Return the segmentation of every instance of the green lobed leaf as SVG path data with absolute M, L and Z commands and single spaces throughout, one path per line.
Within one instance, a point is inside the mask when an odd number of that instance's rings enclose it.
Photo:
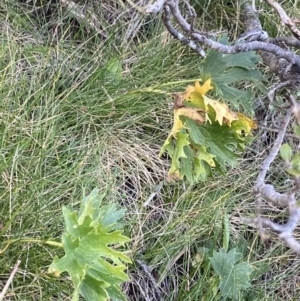
M 248 289 L 251 285 L 249 282 L 250 276 L 254 268 L 246 262 L 236 263 L 242 258 L 241 253 L 237 252 L 235 248 L 226 253 L 225 249 L 221 248 L 219 252 L 213 250 L 213 256 L 209 258 L 213 268 L 220 277 L 220 291 L 223 297 L 238 298 L 241 290 Z
M 179 131 L 176 135 L 176 142 L 173 147 L 172 142 L 172 135 L 168 140 L 168 144 L 165 143 L 165 145 L 162 149 L 162 152 L 163 151 L 167 150 L 169 154 L 172 158 L 172 163 L 169 172 L 169 174 L 175 174 L 180 173 L 181 164 L 180 163 L 182 158 L 187 158 L 184 148 L 189 145 L 188 135 L 184 133 L 180 132 Z
M 210 154 L 204 146 L 193 146 L 195 147 L 199 150 L 198 154 L 194 159 L 195 180 L 196 181 L 200 180 L 203 181 L 208 177 L 212 175 L 211 166 L 215 166 L 214 155 Z
M 285 161 L 290 161 L 292 157 L 293 153 L 291 147 L 286 143 L 284 144 L 280 147 L 280 154 L 281 158 Z
M 300 126 L 296 125 L 294 127 L 294 132 L 297 137 L 300 138 Z
M 165 143 L 160 153 L 167 150 L 172 159 L 172 163 L 169 172 L 169 177 L 174 179 L 185 178 L 191 183 L 206 180 L 212 173 L 212 168 L 221 173 L 225 171 L 228 164 L 234 166 L 237 162 L 237 158 L 239 158 L 238 152 L 243 150 L 247 141 L 246 137 L 242 137 L 239 133 L 243 127 L 242 123 L 234 128 L 224 124 L 221 126 L 218 122 L 214 122 L 200 125 L 193 120 L 184 116 L 180 117 L 186 128 L 177 133 L 175 139 L 170 137 Z
M 292 166 L 296 169 L 300 170 L 300 153 L 298 153 L 294 155 L 291 161 Z
M 195 181 L 194 174 L 193 165 L 194 157 L 194 153 L 191 149 L 190 147 L 185 147 L 185 149 L 186 157 L 181 159 L 180 163 L 180 167 L 179 171 L 181 176 L 184 177 L 186 177 L 189 182 L 192 183 Z
M 124 214 L 124 210 L 116 210 L 116 205 L 112 204 L 101 206 L 104 195 L 100 195 L 95 188 L 88 196 L 83 198 L 78 215 L 63 206 L 63 214 L 66 226 L 66 230 L 62 237 L 62 242 L 65 254 L 61 259 L 55 257 L 53 262 L 49 268 L 49 272 L 57 276 L 63 272 L 68 272 L 74 284 L 73 301 L 79 300 L 79 294 L 83 295 L 86 300 L 126 300 L 120 289 L 120 284 L 129 279 L 125 272 L 126 268 L 123 262 L 131 263 L 130 259 L 122 252 L 116 250 L 116 245 L 122 245 L 131 240 L 127 237 L 123 236 L 121 230 L 115 230 L 121 225 L 117 222 Z
M 104 301 L 108 300 L 109 296 L 107 292 L 106 291 L 107 288 L 105 282 L 99 280 L 92 277 L 86 274 L 85 281 L 81 284 L 80 289 L 80 290 L 83 296 L 84 295 L 86 300 L 91 301 Z M 124 300 L 121 296 L 120 300 Z
M 238 162 L 236 160 L 239 156 L 231 149 L 238 147 L 238 143 L 242 143 L 242 140 L 238 139 L 230 129 L 229 127 L 225 126 L 220 126 L 216 121 L 211 124 L 205 124 L 200 126 L 194 121 L 188 118 L 184 118 L 186 126 L 189 130 L 191 142 L 192 140 L 195 145 L 205 146 L 207 150 L 207 153 L 211 154 L 223 170 L 226 170 L 225 164 L 228 163 L 233 166 Z
M 106 232 L 107 231 L 115 230 L 123 228 L 123 223 L 116 222 L 123 217 L 126 211 L 126 209 L 125 208 L 117 210 L 117 208 L 116 204 L 111 204 L 106 206 L 102 206 L 99 210 L 99 218 L 101 219 L 102 223 L 106 228 Z
M 178 159 L 181 158 L 185 158 L 187 157 L 185 151 L 184 152 L 184 147 L 189 145 L 188 136 L 189 136 L 188 134 L 184 134 L 180 132 L 178 132 L 176 136 L 176 143 L 174 153 L 174 157 Z
M 257 88 L 264 92 L 266 91 L 265 87 L 260 83 L 265 80 L 260 71 L 258 71 L 256 65 L 259 60 L 259 56 L 253 51 L 234 54 L 222 54 L 213 50 L 209 50 L 206 57 L 201 63 L 199 67 L 202 76 L 202 80 L 206 80 L 207 78 L 211 78 L 216 90 L 216 94 L 224 100 L 228 101 L 236 107 L 242 106 L 245 111 L 253 113 L 253 109 L 252 105 L 254 97 L 254 93 L 250 90 L 240 89 L 230 85 L 243 81 L 249 81 L 255 84 Z M 227 45 L 229 44 L 228 38 L 225 34 L 219 41 L 221 43 Z
M 163 145 L 160 151 L 159 156 L 163 156 L 162 155 L 166 150 L 168 154 L 172 157 L 174 153 L 174 147 L 172 145 L 172 141 L 173 137 L 171 134 L 166 140 Z

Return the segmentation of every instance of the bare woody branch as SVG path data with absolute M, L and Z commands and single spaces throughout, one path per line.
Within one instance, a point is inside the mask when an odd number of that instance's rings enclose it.
M 284 84 L 279 84 L 277 88 L 273 91 L 273 95 L 278 88 L 284 87 L 295 90 L 299 88 L 300 84 L 300 57 L 288 49 L 288 46 L 296 47 L 300 47 L 299 41 L 297 39 L 285 37 L 282 38 L 270 39 L 265 31 L 263 31 L 255 9 L 252 3 L 247 1 L 243 4 L 241 16 L 245 28 L 245 32 L 237 42 L 233 45 L 224 45 L 208 37 L 210 36 L 194 28 L 195 12 L 186 0 L 158 0 L 146 8 L 146 12 L 151 13 L 156 13 L 162 9 L 164 10 L 163 19 L 164 23 L 169 32 L 177 39 L 198 53 L 202 58 L 205 54 L 204 47 L 216 50 L 221 53 L 228 54 L 251 51 L 258 51 L 265 63 L 269 66 L 271 71 L 278 75 L 279 79 Z M 190 15 L 190 23 L 182 14 L 179 5 L 181 2 L 186 8 Z M 179 30 L 175 27 L 179 24 Z
M 293 114 L 294 114 L 297 120 L 298 124 L 300 124 L 300 103 L 296 101 L 295 97 L 292 95 L 288 95 L 288 97 L 287 97 L 291 105 Z
M 279 46 L 283 48 L 292 47 L 299 48 L 300 50 L 300 41 L 298 39 L 291 37 L 279 37 L 275 38 L 270 38 L 269 41 L 271 43 Z
M 275 1 L 271 0 L 265 0 L 268 4 L 274 8 L 278 14 L 281 20 L 283 26 L 287 26 L 295 37 L 300 40 L 300 31 L 296 26 L 295 22 L 289 17 L 279 3 Z
M 279 90 L 280 86 L 288 88 L 294 90 L 298 89 L 299 85 L 300 77 L 300 71 L 299 66 L 286 59 L 280 55 L 277 55 L 270 51 L 266 50 L 259 50 L 258 52 L 261 56 L 265 64 L 269 66 L 270 70 L 276 74 L 279 78 L 281 82 L 275 90 Z M 248 3 L 246 1 L 242 7 L 241 20 L 244 26 L 245 34 L 257 31 L 263 31 L 258 16 L 253 9 L 253 7 Z M 272 43 L 272 39 L 265 37 L 261 40 L 272 45 L 274 44 L 278 46 L 288 54 L 292 57 L 295 53 L 289 49 L 285 43 L 277 44 L 279 43 Z M 296 55 L 298 58 L 300 56 Z
M 281 127 L 276 139 L 270 152 L 263 162 L 262 166 L 253 189 L 254 194 L 259 193 L 262 187 L 264 186 L 265 178 L 272 162 L 274 161 L 278 153 L 283 141 L 291 116 L 291 111 L 290 108 L 287 112 L 285 117 L 282 122 Z
M 290 64 L 295 65 L 300 69 L 300 57 L 292 52 L 286 50 L 274 44 L 264 42 L 260 41 L 253 41 L 235 45 L 232 46 L 224 45 L 208 38 L 203 34 L 199 33 L 199 31 L 192 29 L 191 25 L 187 21 L 182 15 L 178 5 L 178 1 L 174 0 L 166 0 L 165 4 L 165 8 L 169 7 L 173 17 L 178 25 L 179 25 L 185 34 L 190 37 L 196 42 L 204 45 L 221 53 L 228 54 L 251 51 L 252 50 L 256 51 L 259 50 L 265 51 L 273 54 L 277 57 L 284 59 L 290 63 Z M 168 11 L 164 10 L 166 16 L 164 17 L 170 19 L 170 15 Z
M 145 10 L 146 13 L 156 13 L 160 12 L 166 0 L 158 0 L 156 1 L 152 4 L 147 6 Z
M 185 45 L 189 46 L 192 49 L 200 55 L 200 56 L 205 57 L 205 53 L 204 50 L 193 41 L 189 38 L 186 37 L 175 29 L 172 25 L 170 21 L 171 11 L 170 13 L 170 9 L 167 5 L 164 10 L 163 20 L 164 24 L 170 33 L 177 39 Z
M 280 130 L 271 150 L 269 154 L 264 160 L 253 189 L 253 195 L 256 197 L 258 210 L 256 218 L 253 219 L 249 218 L 243 218 L 244 223 L 253 223 L 258 227 L 260 235 L 264 238 L 265 236 L 263 227 L 270 227 L 273 231 L 278 232 L 278 237 L 282 240 L 296 253 L 300 256 L 300 243 L 293 237 L 293 233 L 300 219 L 300 211 L 297 205 L 295 197 L 295 193 L 299 190 L 300 186 L 299 180 L 295 178 L 295 186 L 288 190 L 287 192 L 283 193 L 276 192 L 273 185 L 265 184 L 265 179 L 270 166 L 277 156 L 283 141 L 291 116 L 291 109 L 288 109 L 285 117 L 282 122 Z M 260 201 L 261 197 L 274 204 L 282 206 L 287 206 L 289 210 L 289 217 L 287 223 L 283 225 L 278 224 L 266 218 L 261 217 L 260 212 Z

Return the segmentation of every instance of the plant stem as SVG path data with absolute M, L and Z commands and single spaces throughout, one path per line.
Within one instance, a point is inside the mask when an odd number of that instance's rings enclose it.
M 36 243 L 45 244 L 58 247 L 63 247 L 63 244 L 59 242 L 49 240 L 45 240 L 33 238 L 18 238 L 20 239 L 15 239 L 7 241 L 8 242 L 3 242 L 3 244 L 7 243 L 6 247 L 2 250 L 0 250 L 0 254 L 4 252 L 8 247 L 8 246 L 17 242 L 26 243 L 33 242 L 31 243 Z

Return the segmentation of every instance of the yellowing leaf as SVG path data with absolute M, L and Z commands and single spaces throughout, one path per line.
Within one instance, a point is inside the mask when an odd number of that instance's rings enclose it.
M 174 115 L 179 117 L 180 116 L 185 116 L 190 118 L 194 120 L 199 123 L 204 123 L 205 121 L 205 113 L 203 110 L 195 108 L 182 107 L 175 110 Z
M 211 85 L 211 79 L 209 79 L 201 86 L 198 81 L 195 82 L 195 86 L 193 86 L 189 85 L 186 90 L 185 93 L 185 98 L 186 100 L 199 106 L 200 104 L 200 108 L 203 108 L 203 96 L 210 90 L 214 88 Z
M 239 133 L 241 133 L 241 131 L 244 131 L 245 135 L 248 135 L 251 131 L 253 129 L 257 129 L 257 124 L 251 119 L 244 115 L 240 113 L 237 113 L 238 119 L 233 123 L 232 128 L 236 130 Z
M 178 113 L 178 109 L 175 109 L 174 112 L 174 120 L 172 129 L 170 135 L 171 136 L 175 137 L 177 132 L 181 131 L 179 130 L 185 127 L 184 126 L 181 120 L 180 119 L 180 115 Z
M 198 81 L 195 82 L 195 88 L 196 92 L 203 95 L 207 93 L 210 90 L 214 88 L 211 85 L 211 78 L 209 78 L 209 80 L 208 78 L 202 86 L 201 87 Z
M 161 150 L 159 154 L 161 156 L 164 152 L 166 149 L 172 157 L 173 153 L 174 155 L 171 144 L 172 138 L 173 137 L 177 139 L 179 138 L 179 133 L 181 129 L 185 127 L 181 120 L 180 121 L 180 116 L 185 116 L 190 118 L 194 120 L 198 123 L 202 123 L 205 122 L 205 115 L 204 111 L 196 108 L 179 107 L 181 108 L 174 109 L 174 120 L 172 129 Z
M 60 272 L 59 270 L 54 269 L 50 267 L 49 268 L 48 272 L 54 274 L 55 277 L 59 277 L 61 273 Z
M 207 152 L 207 151 L 206 147 L 201 146 L 200 149 L 199 153 L 197 157 L 197 159 L 202 160 L 207 162 L 210 166 L 215 167 L 215 162 L 214 160 L 215 156 Z
M 241 120 L 245 123 L 243 124 L 248 124 L 251 128 L 250 130 L 249 128 L 249 133 L 251 129 L 257 129 L 257 124 L 252 120 L 246 116 L 240 113 L 237 113 L 238 115 L 239 120 Z
M 216 118 L 215 116 L 215 121 L 218 121 L 220 125 L 223 125 L 223 122 L 231 126 L 231 122 L 238 119 L 238 114 L 232 111 L 231 111 L 226 103 L 219 102 L 204 96 L 205 107 L 206 105 L 207 109 L 209 104 L 215 112 Z M 209 109 L 207 110 L 210 111 Z
M 180 130 L 181 129 L 185 127 L 180 119 L 180 116 L 185 116 L 190 118 L 194 120 L 199 123 L 201 123 L 205 122 L 205 116 L 204 111 L 200 109 L 184 107 L 179 107 L 181 108 L 174 109 L 174 121 L 172 129 L 170 134 L 169 137 L 171 136 L 176 137 L 176 135 Z
M 219 101 L 212 99 L 205 95 L 208 91 L 212 89 L 211 79 L 208 79 L 202 86 L 197 80 L 194 86 L 189 85 L 185 92 L 173 94 L 174 100 L 174 120 L 172 129 L 160 152 L 160 156 L 166 151 L 172 159 L 172 163 L 167 178 L 168 181 L 186 178 L 191 183 L 201 180 L 205 180 L 210 175 L 213 167 L 220 172 L 224 172 L 228 164 L 233 166 L 239 156 L 235 151 L 240 152 L 250 140 L 248 136 L 252 129 L 257 127 L 255 122 L 242 114 L 231 111 L 228 105 Z
M 227 104 L 214 100 L 210 98 L 205 95 L 207 92 L 213 88 L 211 85 L 211 80 L 210 78 L 201 86 L 198 81 L 195 82 L 195 86 L 188 86 L 185 93 L 185 99 L 189 102 L 206 111 L 207 112 L 206 117 L 207 120 L 211 120 L 211 116 L 208 115 L 213 115 L 214 120 L 218 121 L 221 126 L 225 123 L 231 126 L 231 122 L 238 119 L 237 113 L 230 110 Z

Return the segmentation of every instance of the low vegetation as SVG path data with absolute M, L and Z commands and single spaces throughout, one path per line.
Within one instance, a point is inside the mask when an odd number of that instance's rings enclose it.
M 217 174 L 212 167 L 211 177 L 203 181 L 166 181 L 172 160 L 166 153 L 159 155 L 173 125 L 174 93 L 180 93 L 198 80 L 203 79 L 205 60 L 190 49 L 182 45 L 169 34 L 159 15 L 145 15 L 141 9 L 148 1 L 51 1 L 5 1 L 0 2 L 0 145 L 1 193 L 0 224 L 0 291 L 4 292 L 4 287 L 16 263 L 21 261 L 9 287 L 0 300 L 71 300 L 77 288 L 71 273 L 58 271 L 53 263 L 67 254 L 61 244 L 67 228 L 65 215 L 74 212 L 80 216 L 80 203 L 97 187 L 99 195 L 103 195 L 101 206 L 116 204 L 115 210 L 125 211 L 118 227 L 107 230 L 120 231 L 118 235 L 130 238 L 108 246 L 124 255 L 117 264 L 127 273 L 129 281 L 116 283 L 128 300 L 252 300 L 298 300 L 300 296 L 298 285 L 300 270 L 298 256 L 271 232 L 269 240 L 262 242 L 254 226 L 243 223 L 242 217 L 254 217 L 257 206 L 252 195 L 252 189 L 263 160 L 272 147 L 277 133 L 272 126 L 284 113 L 277 101 L 270 107 L 265 93 L 276 79 L 254 54 L 251 62 L 260 68 L 257 72 L 265 81 L 253 78 L 233 81 L 232 87 L 249 97 L 249 102 L 223 100 L 232 108 L 252 118 L 259 126 L 253 133 L 255 138 L 240 155 L 234 167 L 226 163 L 226 169 Z M 211 1 L 193 0 L 192 4 L 198 15 L 197 24 L 202 31 L 210 31 L 217 39 L 226 33 L 230 42 L 243 32 L 237 18 L 239 10 L 234 1 Z M 289 189 L 293 177 L 284 171 L 284 162 L 279 157 L 269 170 L 267 180 L 282 190 Z M 270 35 L 285 32 L 274 12 L 261 3 L 260 7 L 262 24 Z M 282 224 L 287 218 L 286 211 L 262 203 L 263 216 Z M 290 125 L 284 141 L 296 150 L 299 140 L 291 131 L 296 121 Z M 299 17 L 299 1 L 286 1 L 286 11 Z M 211 97 L 221 98 L 214 90 Z M 120 272 L 120 280 L 128 279 Z M 294 238 L 299 238 L 298 227 Z

